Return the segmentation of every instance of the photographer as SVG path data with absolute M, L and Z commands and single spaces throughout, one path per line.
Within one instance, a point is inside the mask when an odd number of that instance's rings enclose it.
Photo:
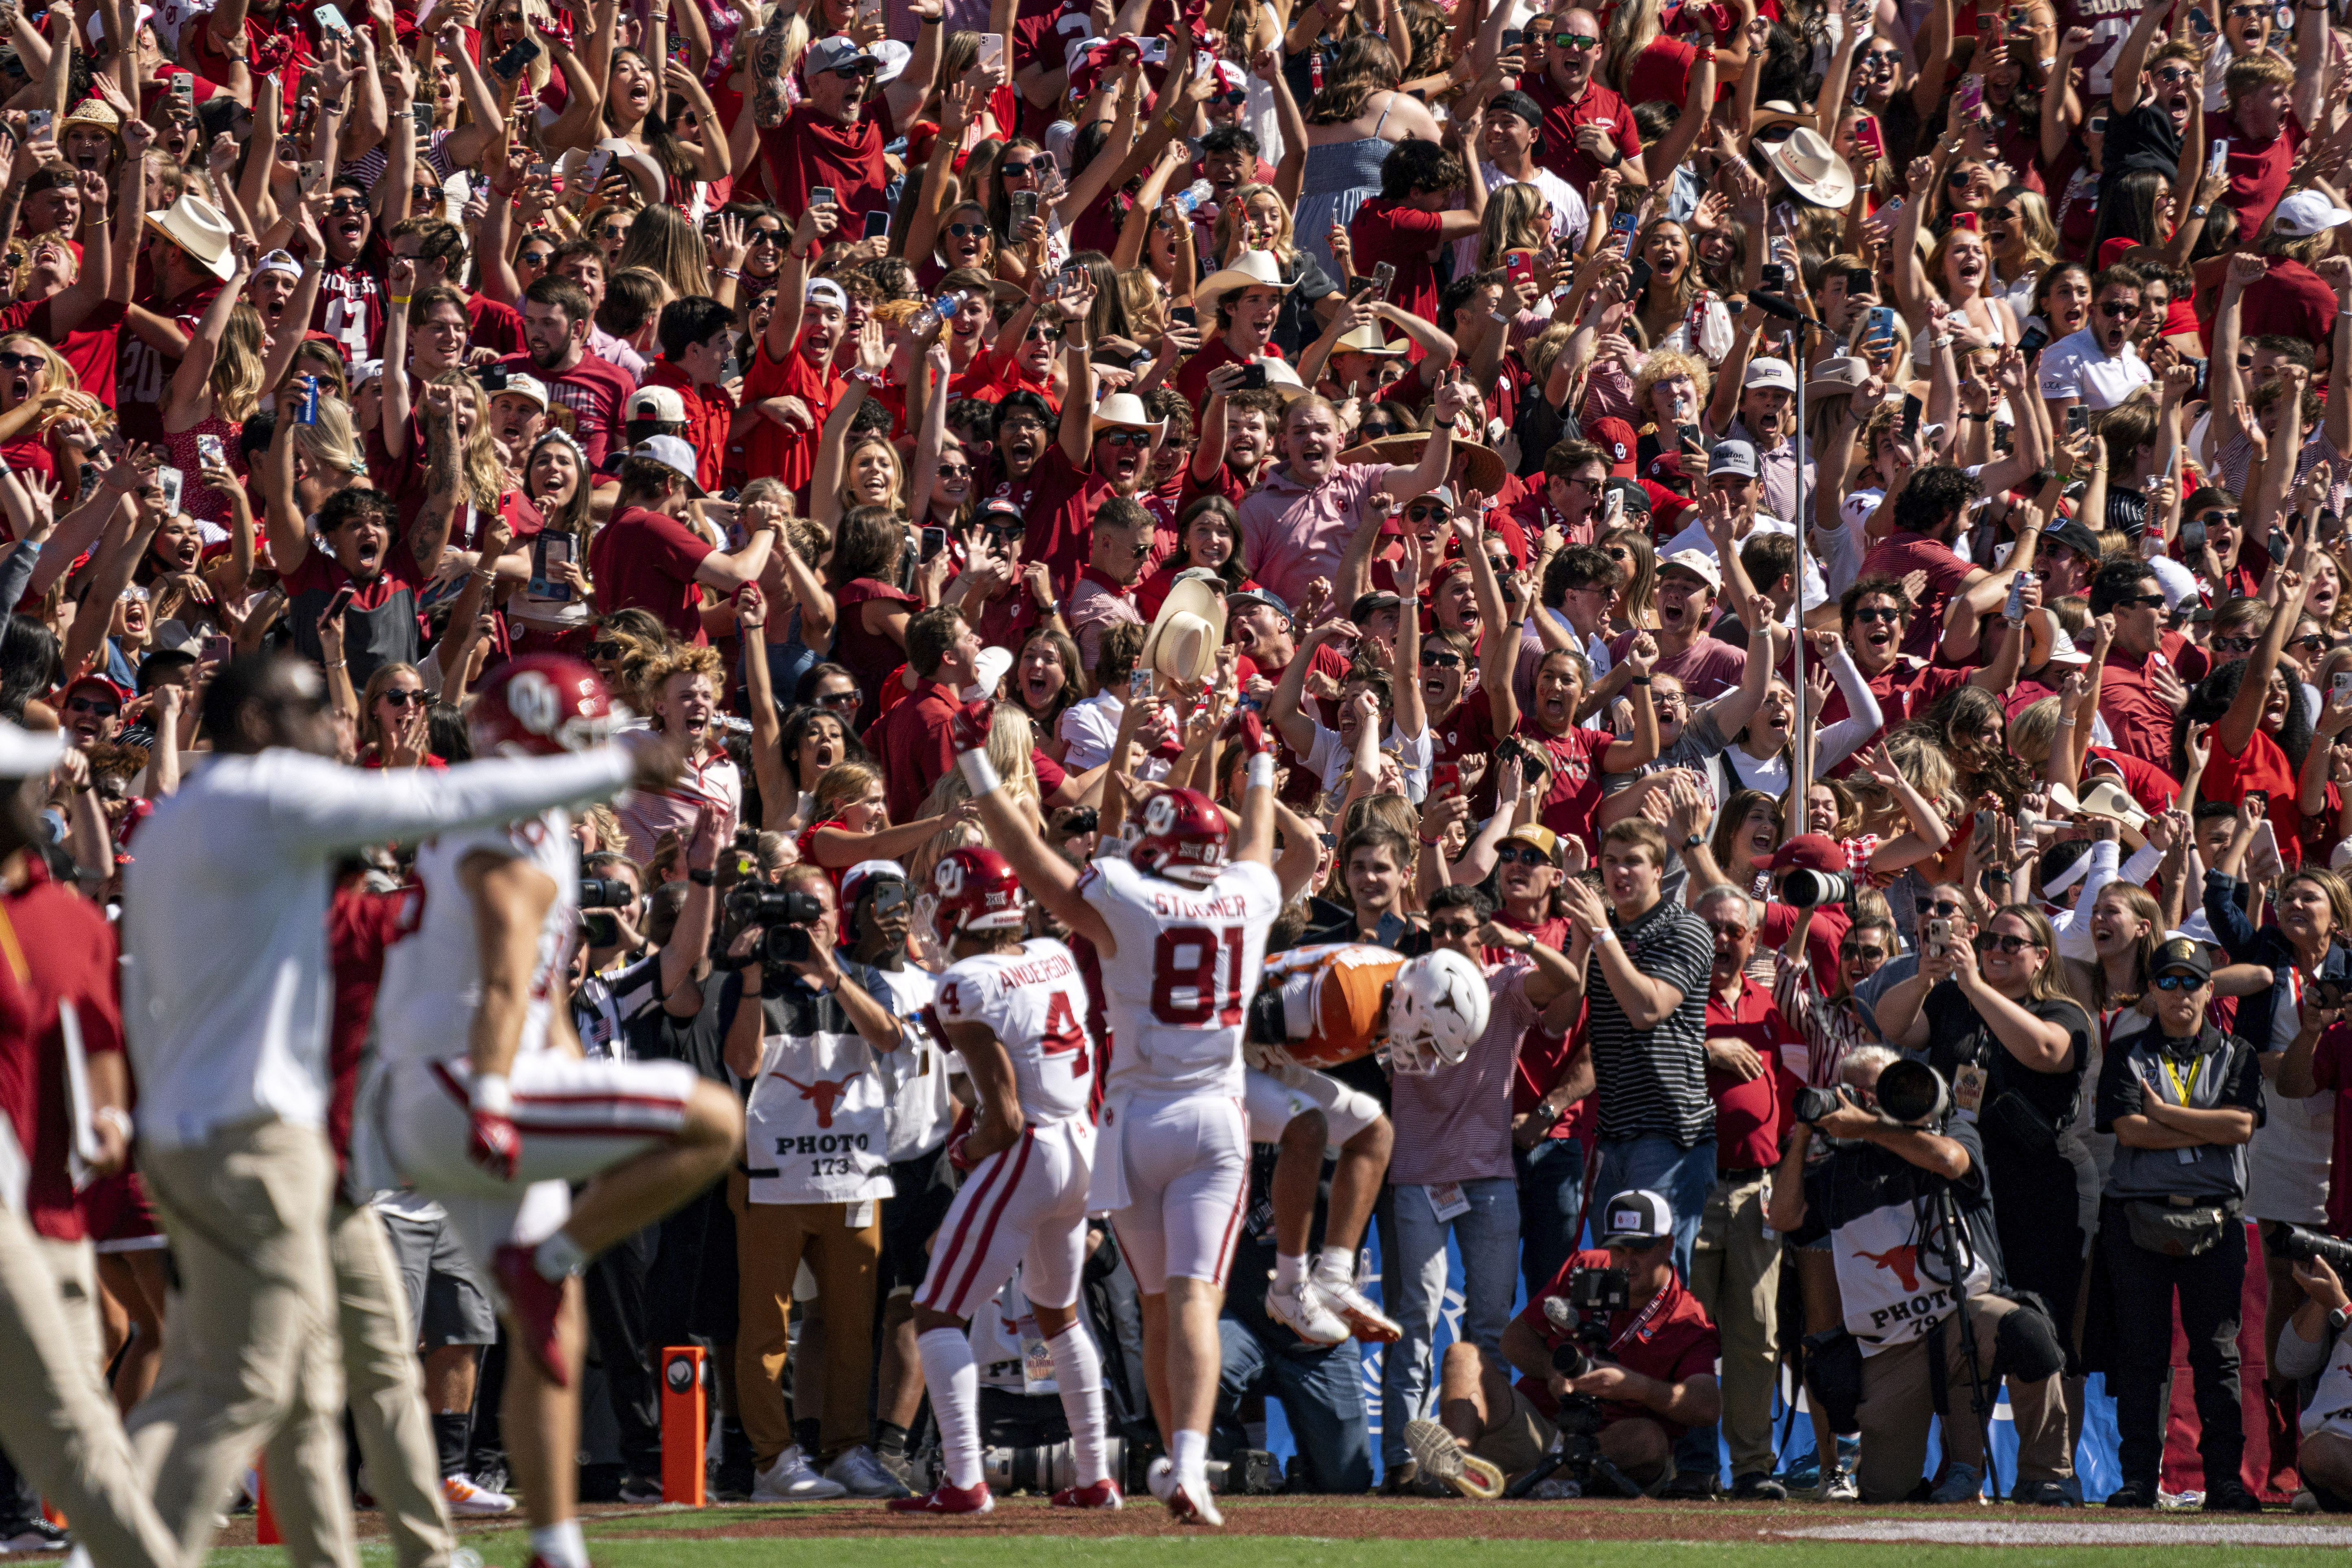
M 1500 1357 L 1464 1340 L 1448 1346 L 1441 1372 L 1440 1424 L 1413 1423 L 1414 1447 L 1425 1475 L 1464 1470 L 1461 1449 L 1508 1478 L 1531 1469 L 1546 1457 L 1559 1431 L 1564 1399 L 1577 1394 L 1599 1401 L 1598 1453 L 1650 1496 L 1660 1496 L 1675 1477 L 1675 1442 L 1686 1429 L 1712 1425 L 1722 1411 L 1715 1368 L 1719 1340 L 1698 1300 L 1681 1284 L 1673 1267 L 1675 1219 L 1664 1198 L 1653 1191 L 1616 1194 L 1601 1209 L 1603 1250 L 1579 1251 L 1504 1331 Z M 1563 1329 L 1545 1310 L 1548 1297 L 1566 1304 L 1601 1270 L 1616 1275 L 1624 1300 L 1598 1328 Z M 1586 1348 L 1591 1368 L 1572 1377 L 1559 1370 L 1554 1352 L 1573 1342 Z M 1546 1482 L 1551 1496 L 1578 1496 L 1557 1482 Z
M 2009 1375 L 2021 1494 L 2067 1475 L 2066 1426 L 2058 1378 L 2064 1358 L 2048 1318 L 2006 1299 L 1979 1136 L 1974 1122 L 1945 1117 L 1944 1093 L 1934 1073 L 1883 1047 L 1866 1047 L 1847 1055 L 1838 1091 L 1806 1090 L 1772 1187 L 1769 1223 L 1782 1235 L 1830 1233 L 1844 1316 L 1844 1331 L 1825 1345 L 1808 1341 L 1809 1389 L 1827 1408 L 1835 1430 L 1859 1429 L 1861 1500 L 1881 1504 L 1907 1499 L 1922 1477 L 1931 1417 L 1940 1413 L 1950 1470 L 1931 1500 L 1969 1501 L 1979 1495 L 1986 1459 L 1984 1426 L 1997 1381 Z M 1829 1154 L 1807 1169 L 1816 1139 L 1829 1142 Z M 1901 1080 L 1886 1086 L 1895 1103 L 1882 1107 L 1878 1090 L 1889 1073 Z
M 1919 973 L 1888 990 L 1877 1006 L 1878 1024 L 1886 1044 L 1921 1056 L 1950 1086 L 1956 1121 L 1974 1122 L 1981 1140 L 1995 1227 L 2010 1285 L 2037 1293 L 2056 1322 L 2072 1325 L 2084 1272 L 2088 1212 L 2078 1211 L 2067 1199 L 2095 1190 L 2096 1177 L 2088 1148 L 2071 1130 L 2092 1047 L 2093 1019 L 2064 990 L 2054 931 L 2038 909 L 2011 904 L 1994 912 L 1973 940 L 1962 940 L 1945 917 L 1928 916 Z
M 2293 1270 L 2305 1298 L 2279 1335 L 2272 1364 L 2277 1374 L 2294 1380 L 2317 1379 L 2313 1397 L 2303 1415 L 2296 1464 L 2304 1485 L 2323 1510 L 2332 1513 L 2352 1512 L 2352 1309 L 2340 1277 L 2323 1257 L 2296 1261 Z
M 867 1442 L 873 1338 L 857 1327 L 872 1321 L 882 1244 L 879 1203 L 894 1192 L 887 1165 L 889 1112 L 904 1068 L 899 1022 L 880 997 L 890 994 L 879 973 L 837 956 L 841 913 L 828 873 L 804 864 L 788 869 L 774 889 L 742 889 L 735 897 L 757 899 L 763 939 L 721 1000 L 728 1068 L 750 1083 L 744 1167 L 730 1177 L 740 1279 L 736 1385 L 757 1468 L 752 1501 L 804 1501 L 842 1496 L 898 1497 L 907 1492 L 876 1460 Z M 827 1319 L 840 1330 L 824 1336 L 821 1477 L 795 1444 L 779 1381 L 786 1359 L 793 1280 L 804 1256 L 817 1280 Z M 740 923 L 730 900 L 730 927 Z
M 2100 1233 L 2114 1310 L 2111 1387 L 2116 1398 L 2122 1486 L 2106 1499 L 2107 1507 L 2154 1507 L 2163 1455 L 2175 1291 L 2193 1377 L 2208 1511 L 2257 1512 L 2261 1502 L 2239 1480 L 2243 1441 L 2236 1342 L 2246 1261 L 2243 1218 L 2248 1145 L 2263 1119 L 2263 1081 L 2252 1045 L 2209 1024 L 2210 963 L 2200 943 L 2179 937 L 2160 944 L 2150 964 L 2153 991 L 2137 1007 L 2114 1014 L 2097 1090 L 2095 1128 L 2114 1134 L 2117 1144 L 2105 1191 Z

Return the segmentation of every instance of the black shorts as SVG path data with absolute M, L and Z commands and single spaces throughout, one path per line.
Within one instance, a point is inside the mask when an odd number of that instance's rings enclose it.
M 956 1191 L 956 1173 L 941 1148 L 889 1166 L 896 1195 L 883 1201 L 881 1215 L 883 1237 L 878 1298 L 884 1300 L 898 1289 L 913 1290 L 920 1286 L 928 1268 L 930 1247 Z

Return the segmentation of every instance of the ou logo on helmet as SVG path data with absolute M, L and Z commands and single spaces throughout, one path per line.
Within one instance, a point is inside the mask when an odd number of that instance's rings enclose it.
M 961 893 L 964 882 L 964 868 L 959 860 L 948 859 L 939 863 L 935 869 L 935 885 L 940 897 L 947 900 L 958 898 Z
M 1152 835 L 1164 835 L 1173 829 L 1176 815 L 1176 804 L 1172 795 L 1163 793 L 1153 795 L 1146 802 L 1143 813 L 1143 820 L 1146 832 Z
M 562 698 L 554 685 L 541 671 L 529 670 L 519 675 L 507 686 L 506 703 L 519 723 L 530 733 L 551 736 L 561 721 Z

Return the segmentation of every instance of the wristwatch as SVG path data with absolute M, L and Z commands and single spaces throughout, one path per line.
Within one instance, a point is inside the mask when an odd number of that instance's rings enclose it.
M 2336 1308 L 2328 1313 L 2327 1323 L 2331 1333 L 2341 1333 L 2348 1327 L 2352 1327 L 2352 1305 Z
M 1682 845 L 1682 848 L 1686 852 L 1699 848 L 1706 841 L 1702 834 L 1693 833 L 1686 837 Z

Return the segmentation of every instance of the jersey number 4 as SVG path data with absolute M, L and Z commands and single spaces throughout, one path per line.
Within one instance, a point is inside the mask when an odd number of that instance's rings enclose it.
M 1241 1022 L 1244 931 L 1240 925 L 1219 928 L 1181 924 L 1160 932 L 1155 944 L 1150 1006 L 1155 1019 L 1170 1025 L 1199 1026 L 1212 1023 L 1229 1027 Z M 1217 974 L 1221 957 L 1224 960 L 1225 979 L 1221 989 Z
M 1071 1065 L 1074 1078 L 1084 1079 L 1091 1074 L 1092 1067 L 1085 1033 L 1076 1017 L 1066 992 L 1056 992 L 1050 1004 L 1042 1047 L 1043 1054 L 1047 1058 L 1074 1054 Z

